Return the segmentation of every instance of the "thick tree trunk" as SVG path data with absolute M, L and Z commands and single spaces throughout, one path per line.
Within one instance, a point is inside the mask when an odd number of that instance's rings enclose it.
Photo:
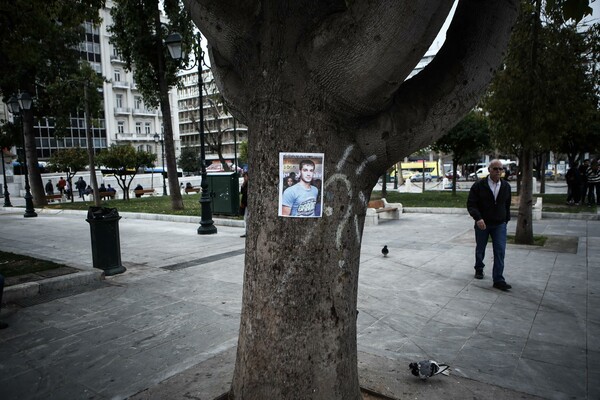
M 28 175 L 29 175 L 30 190 L 33 197 L 33 206 L 40 207 L 47 205 L 47 201 L 45 195 L 44 187 L 40 171 L 39 166 L 35 142 L 34 121 L 32 110 L 24 110 L 22 113 L 22 119 L 24 134 L 24 150 L 26 153 Z
M 533 152 L 529 149 L 523 149 L 519 167 L 521 168 L 521 185 L 520 198 L 518 212 L 518 217 L 515 236 L 515 243 L 520 244 L 533 244 L 532 204 L 533 186 Z
M 248 236 L 254 239 L 246 242 L 246 265 L 241 323 L 235 374 L 231 394 L 233 399 L 305 399 L 309 398 L 350 400 L 361 398 L 358 382 L 356 337 L 357 291 L 361 240 L 368 197 L 379 176 L 368 170 L 357 147 L 346 141 L 342 133 L 328 121 L 308 112 L 301 115 L 288 109 L 275 109 L 276 103 L 265 105 L 273 112 L 261 114 L 267 119 L 250 123 L 249 164 L 262 171 L 250 177 L 249 221 Z M 316 144 L 310 132 L 318 132 L 327 139 L 319 143 L 336 143 L 327 147 L 323 176 L 324 218 L 300 218 L 278 217 L 278 151 L 305 152 L 324 152 L 324 148 Z

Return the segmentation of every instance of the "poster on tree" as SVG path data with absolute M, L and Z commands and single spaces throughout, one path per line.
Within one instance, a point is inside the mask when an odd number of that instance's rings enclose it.
M 324 164 L 324 153 L 279 153 L 279 172 L 280 176 L 279 193 L 279 216 L 288 217 L 321 217 L 322 207 L 322 197 L 321 193 L 324 174 L 323 168 Z

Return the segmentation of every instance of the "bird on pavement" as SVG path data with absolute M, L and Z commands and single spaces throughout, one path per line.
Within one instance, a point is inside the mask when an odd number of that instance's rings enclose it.
M 383 249 L 381 251 L 384 257 L 388 257 L 387 256 L 389 253 L 389 249 L 388 251 L 387 245 L 384 245 Z
M 436 375 L 441 374 L 448 376 L 449 374 L 449 366 L 446 364 L 439 363 L 433 360 L 425 360 L 409 364 L 409 368 L 414 376 L 416 376 L 423 380 L 427 380 L 428 378 Z

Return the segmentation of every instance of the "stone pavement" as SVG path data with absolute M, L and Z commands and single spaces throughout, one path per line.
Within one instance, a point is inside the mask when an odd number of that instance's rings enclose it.
M 395 398 L 500 398 L 600 399 L 600 221 L 546 219 L 534 222 L 534 232 L 552 237 L 545 248 L 508 245 L 505 276 L 514 289 L 509 293 L 492 289 L 489 271 L 484 280 L 473 280 L 473 254 L 472 221 L 465 215 L 408 214 L 397 220 L 365 228 L 361 259 L 358 329 L 359 367 L 362 385 Z M 218 226 L 218 235 L 198 236 L 196 223 L 123 218 L 120 222 L 121 252 L 127 272 L 85 285 L 28 298 L 3 308 L 1 318 L 11 325 L 0 333 L 0 398 L 5 399 L 141 399 L 216 398 L 228 389 L 233 368 L 241 304 L 244 241 L 240 227 Z M 0 209 L 0 249 L 54 260 L 92 272 L 89 227 L 83 215 L 75 213 L 40 213 L 37 218 L 23 219 L 22 209 Z M 452 365 L 451 377 L 440 376 L 423 383 L 409 373 L 407 363 L 429 358 Z M 391 251 L 387 258 L 381 257 L 380 250 L 385 243 Z M 491 266 L 491 248 L 486 261 Z

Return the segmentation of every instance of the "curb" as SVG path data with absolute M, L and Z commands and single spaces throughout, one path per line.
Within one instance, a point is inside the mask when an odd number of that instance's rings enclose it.
M 33 297 L 38 295 L 66 289 L 75 286 L 79 286 L 86 285 L 95 281 L 99 281 L 104 279 L 104 272 L 100 270 L 96 271 L 83 271 L 65 275 L 49 278 L 34 282 L 30 282 L 9 286 L 4 288 L 3 297 L 3 303 L 13 302 L 20 299 Z

